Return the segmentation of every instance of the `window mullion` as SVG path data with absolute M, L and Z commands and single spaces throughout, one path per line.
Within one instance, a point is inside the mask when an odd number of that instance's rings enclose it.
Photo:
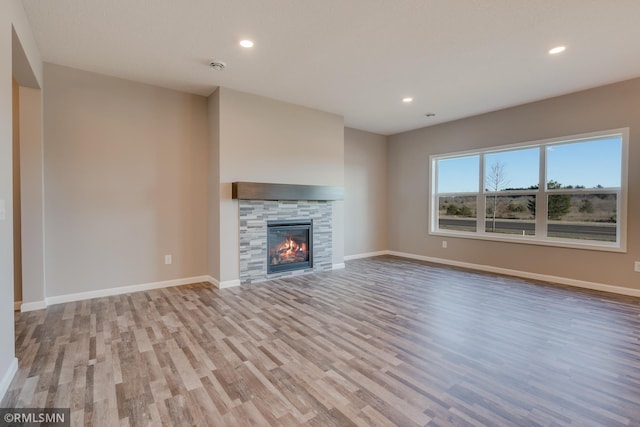
M 621 196 L 622 192 L 620 189 L 616 194 L 616 242 L 618 245 L 622 245 L 621 238 L 622 240 L 621 230 L 622 226 L 621 222 L 621 213 L 626 211 L 622 206 L 623 201 Z
M 546 184 L 546 147 L 541 145 L 539 152 L 540 159 L 539 164 L 539 178 L 538 191 L 536 197 L 535 226 L 535 236 L 538 238 L 547 238 L 547 218 L 548 214 Z
M 431 205 L 430 212 L 431 210 L 430 221 L 430 230 L 435 231 L 439 229 L 438 224 L 439 208 L 438 201 L 439 203 L 438 188 L 438 163 L 436 160 L 432 160 L 431 166 L 432 170 L 431 178 L 432 182 L 432 188 L 430 189 L 431 199 L 430 203 Z
M 484 162 L 485 154 L 480 152 L 479 163 L 479 189 L 478 193 L 476 197 L 476 216 L 477 218 L 476 229 L 478 233 L 484 233 L 486 221 L 485 222 L 486 206 L 486 199 L 484 196 L 484 191 L 485 183 L 484 185 L 485 169 L 485 160 Z

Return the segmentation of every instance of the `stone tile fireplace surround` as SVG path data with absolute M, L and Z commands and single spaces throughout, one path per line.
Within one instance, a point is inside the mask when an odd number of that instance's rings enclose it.
M 314 271 L 328 271 L 332 269 L 332 206 L 330 201 L 281 201 L 239 200 L 239 220 L 240 280 L 242 284 L 254 283 L 274 278 L 283 277 Z M 313 267 L 307 269 L 267 274 L 267 221 L 298 220 L 311 218 L 313 237 Z
M 280 277 L 284 277 L 318 271 L 332 271 L 333 241 L 333 212 L 332 199 L 342 199 L 342 187 L 282 185 L 278 184 L 264 184 L 265 192 L 255 191 L 255 186 L 243 187 L 242 184 L 256 184 L 254 183 L 234 183 L 234 198 L 239 200 L 239 236 L 240 280 L 241 284 L 249 284 Z M 312 220 L 313 259 L 311 268 L 268 274 L 267 269 L 267 225 L 268 221 L 298 221 L 301 220 Z M 308 197 L 325 200 L 303 200 Z M 248 187 L 251 191 L 243 191 Z M 265 200 L 272 198 L 279 200 Z

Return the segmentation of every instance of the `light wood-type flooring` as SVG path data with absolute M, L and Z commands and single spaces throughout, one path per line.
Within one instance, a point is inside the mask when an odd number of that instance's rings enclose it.
M 16 315 L 16 345 L 20 368 L 1 407 L 71 407 L 73 425 L 320 426 L 426 426 L 640 426 L 640 300 L 631 298 L 449 268 L 389 256 L 348 262 L 345 270 L 307 275 L 222 290 L 199 284 L 55 305 L 44 310 Z

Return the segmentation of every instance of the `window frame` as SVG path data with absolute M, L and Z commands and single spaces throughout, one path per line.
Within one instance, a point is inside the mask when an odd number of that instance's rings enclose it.
M 627 253 L 628 161 L 629 128 L 614 129 L 490 147 L 439 154 L 429 155 L 427 219 L 428 235 L 524 244 Z M 578 142 L 607 137 L 616 136 L 621 137 L 621 179 L 620 188 L 594 188 L 548 189 L 546 179 L 546 148 L 550 146 Z M 616 242 L 601 242 L 594 240 L 571 239 L 547 236 L 548 219 L 547 202 L 548 195 L 561 194 L 579 194 L 582 193 L 615 194 L 617 211 Z M 539 179 L 538 188 L 530 190 L 487 191 L 485 183 L 485 155 L 489 153 L 539 147 Z M 486 217 L 486 198 L 493 195 L 508 196 L 535 195 L 536 199 L 535 236 L 524 236 L 489 232 L 485 231 Z M 438 177 L 437 160 L 479 155 L 479 192 L 437 193 Z M 457 196 L 476 196 L 476 232 L 442 229 L 438 229 L 439 197 L 455 197 Z M 545 204 L 539 201 L 545 199 Z

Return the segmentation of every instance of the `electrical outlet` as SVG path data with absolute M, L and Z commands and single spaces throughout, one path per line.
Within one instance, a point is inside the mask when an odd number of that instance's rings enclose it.
M 168 254 L 169 255 L 165 255 L 165 264 L 168 265 L 172 264 L 172 255 Z
M 634 264 L 634 269 L 636 272 L 640 272 L 640 261 L 636 261 Z
M 442 242 L 442 248 L 445 248 L 446 250 L 447 246 L 447 242 L 448 241 L 444 240 Z

